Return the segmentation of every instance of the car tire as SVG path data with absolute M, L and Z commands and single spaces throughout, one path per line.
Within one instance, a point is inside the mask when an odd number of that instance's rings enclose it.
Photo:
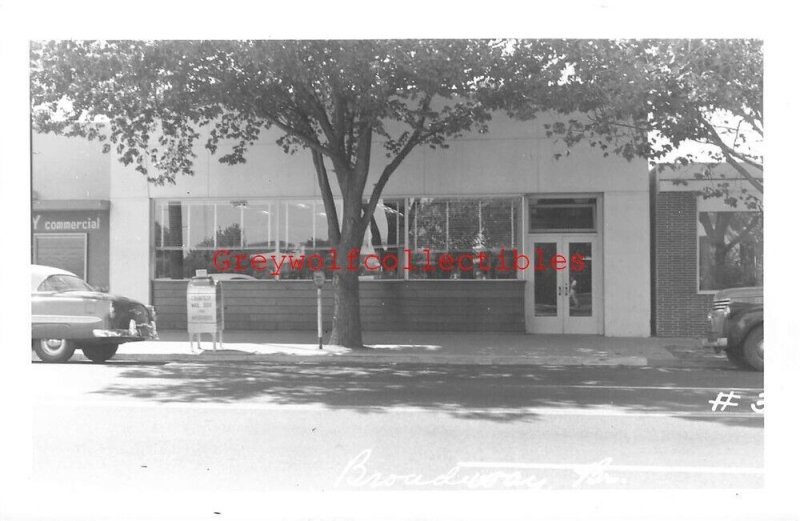
M 41 361 L 49 363 L 60 363 L 67 362 L 72 356 L 76 348 L 74 344 L 71 340 L 63 339 L 33 339 L 33 349 Z
M 725 350 L 725 353 L 728 359 L 732 364 L 738 368 L 743 369 L 750 369 L 748 362 L 744 359 L 744 354 L 740 345 L 735 347 L 731 347 Z
M 746 338 L 743 345 L 743 351 L 744 357 L 751 369 L 758 371 L 764 371 L 764 358 L 763 335 L 763 325 L 759 325 L 752 329 Z
M 84 346 L 82 349 L 84 356 L 93 362 L 98 363 L 103 363 L 110 359 L 116 354 L 118 347 L 117 345 L 95 345 L 93 346 Z

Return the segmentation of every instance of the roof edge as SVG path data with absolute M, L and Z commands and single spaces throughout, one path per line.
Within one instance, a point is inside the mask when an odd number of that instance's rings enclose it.
M 55 210 L 110 210 L 110 200 L 34 200 L 32 203 L 32 210 L 36 211 Z

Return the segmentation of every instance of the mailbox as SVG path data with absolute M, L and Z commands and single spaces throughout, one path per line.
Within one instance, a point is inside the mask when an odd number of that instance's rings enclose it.
M 194 353 L 194 342 L 197 341 L 197 348 L 200 349 L 201 334 L 208 334 L 212 336 L 214 350 L 217 350 L 217 340 L 222 348 L 222 332 L 224 328 L 224 319 L 222 286 L 211 277 L 207 276 L 195 276 L 189 282 L 187 288 L 187 322 L 191 348 Z

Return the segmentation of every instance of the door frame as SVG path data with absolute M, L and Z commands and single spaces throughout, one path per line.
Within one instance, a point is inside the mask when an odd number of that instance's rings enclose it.
M 523 208 L 520 213 L 522 217 L 522 251 L 529 256 L 533 251 L 534 242 L 557 242 L 557 249 L 562 241 L 581 242 L 581 239 L 593 239 L 592 266 L 593 292 L 593 311 L 596 317 L 596 326 L 593 333 L 577 333 L 605 335 L 605 299 L 604 282 L 606 269 L 604 259 L 604 201 L 601 193 L 539 193 L 526 195 L 523 199 Z M 530 199 L 538 199 L 549 198 L 596 198 L 596 219 L 594 232 L 588 231 L 571 232 L 567 231 L 547 232 L 530 232 L 529 211 Z M 534 297 L 534 272 L 532 268 L 535 259 L 531 256 L 531 269 L 523 271 L 523 279 L 526 281 L 524 299 L 525 327 L 527 333 L 533 334 L 545 333 L 533 327 Z M 559 332 L 555 331 L 550 334 L 565 334 L 567 316 L 562 318 L 563 322 Z

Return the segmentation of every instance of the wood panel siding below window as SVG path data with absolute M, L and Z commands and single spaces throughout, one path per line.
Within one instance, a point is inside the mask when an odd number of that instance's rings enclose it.
M 361 312 L 363 328 L 369 331 L 471 331 L 524 332 L 524 280 L 483 281 L 423 281 L 362 281 L 360 289 Z M 225 330 L 316 330 L 316 292 L 312 281 L 232 281 L 223 283 Z M 154 280 L 153 285 L 153 300 L 157 310 L 159 329 L 186 329 L 186 280 Z M 333 305 L 333 290 L 328 282 L 323 290 L 323 327 L 329 332 Z

